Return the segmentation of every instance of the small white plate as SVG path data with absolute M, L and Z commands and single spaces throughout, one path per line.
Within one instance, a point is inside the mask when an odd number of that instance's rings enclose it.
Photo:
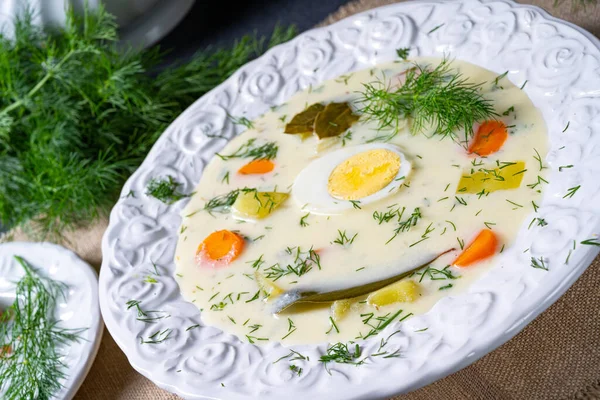
M 48 243 L 36 243 L 13 242 L 0 245 L 0 309 L 6 309 L 13 303 L 15 295 L 15 284 L 24 274 L 22 267 L 13 257 L 17 255 L 23 257 L 28 263 L 45 276 L 67 285 L 66 299 L 59 299 L 55 317 L 60 321 L 59 327 L 69 329 L 87 328 L 80 335 L 82 340 L 72 343 L 62 351 L 65 365 L 67 365 L 66 380 L 62 382 L 63 387 L 54 397 L 60 400 L 68 400 L 73 398 L 87 374 L 97 353 L 101 339 L 104 325 L 100 313 L 98 298 L 98 279 L 95 271 L 74 253 L 60 246 Z

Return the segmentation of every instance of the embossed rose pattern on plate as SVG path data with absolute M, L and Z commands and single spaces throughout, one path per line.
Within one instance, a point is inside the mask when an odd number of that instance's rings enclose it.
M 597 254 L 597 247 L 579 244 L 599 232 L 600 186 L 597 161 L 600 150 L 600 57 L 598 40 L 574 26 L 555 19 L 538 8 L 501 1 L 466 0 L 450 2 L 421 1 L 397 4 L 359 14 L 327 27 L 306 32 L 287 44 L 281 45 L 237 71 L 230 79 L 197 101 L 167 129 L 138 170 L 125 185 L 122 197 L 111 213 L 110 224 L 102 242 L 104 257 L 100 280 L 101 306 L 108 328 L 135 368 L 160 386 L 186 398 L 267 399 L 289 398 L 334 399 L 378 398 L 413 390 L 466 366 L 508 340 L 561 295 L 575 281 Z M 169 207 L 142 194 L 150 177 L 171 175 L 184 184 L 183 190 L 191 191 L 200 178 L 203 167 L 220 148 L 243 129 L 231 123 L 226 114 L 252 119 L 285 100 L 292 94 L 324 80 L 394 59 L 399 47 L 410 47 L 412 56 L 441 56 L 448 54 L 500 73 L 509 70 L 508 79 L 525 90 L 547 121 L 551 147 L 546 163 L 551 175 L 537 214 L 532 209 L 531 217 L 545 218 L 549 225 L 527 227 L 527 220 L 515 245 L 500 256 L 497 267 L 474 284 L 467 293 L 442 299 L 427 313 L 387 327 L 382 336 L 401 330 L 389 339 L 389 348 L 400 352 L 402 358 L 372 358 L 359 367 L 348 365 L 330 365 L 331 376 L 317 360 L 327 345 L 293 347 L 311 360 L 295 362 L 304 369 L 302 375 L 293 374 L 285 363 L 272 364 L 290 351 L 276 342 L 259 347 L 240 341 L 230 334 L 202 324 L 200 311 L 182 299 L 172 275 L 174 271 L 173 257 L 184 200 Z M 172 315 L 149 326 L 136 320 L 136 314 L 126 311 L 125 302 L 133 298 Z M 141 344 L 140 339 L 164 329 L 173 329 L 167 342 L 155 345 Z M 141 277 L 155 263 L 161 274 L 158 284 L 144 283 Z M 365 355 L 374 352 L 380 343 L 377 337 L 362 343 Z M 550 271 L 531 268 L 531 257 L 542 258 Z M 564 196 L 575 186 L 581 187 L 572 197 Z M 133 189 L 136 197 L 125 196 Z

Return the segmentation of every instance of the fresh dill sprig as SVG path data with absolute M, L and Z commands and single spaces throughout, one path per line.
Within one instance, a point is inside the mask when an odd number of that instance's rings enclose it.
M 242 37 L 232 47 L 199 52 L 188 60 L 157 71 L 162 55 L 158 49 L 142 50 L 117 48 L 118 37 L 116 20 L 99 4 L 95 9 L 77 14 L 68 7 L 64 28 L 39 29 L 34 12 L 19 13 L 14 22 L 14 38 L 0 37 L 0 222 L 7 227 L 24 226 L 40 239 L 59 239 L 64 229 L 72 228 L 81 222 L 90 223 L 114 204 L 127 177 L 138 167 L 156 140 L 176 117 L 197 99 L 231 76 L 237 69 L 272 46 L 288 40 L 295 35 L 294 29 L 277 28 L 270 39 L 249 35 Z
M 63 359 L 65 355 L 60 346 L 69 346 L 71 342 L 80 340 L 80 333 L 84 330 L 61 329 L 54 315 L 59 298 L 64 297 L 65 286 L 39 274 L 22 257 L 14 256 L 26 274 L 17 282 L 15 301 L 0 317 L 0 379 L 0 392 L 5 400 L 39 399 L 44 400 L 51 399 L 62 386 L 62 381 L 67 377 L 65 372 L 66 368 Z
M 153 197 L 166 204 L 170 205 L 182 199 L 190 196 L 190 194 L 185 194 L 178 191 L 178 187 L 182 185 L 171 176 L 167 176 L 167 178 L 152 178 L 148 184 L 146 190 L 146 195 Z
M 470 83 L 458 72 L 451 69 L 451 61 L 444 59 L 435 69 L 417 64 L 405 74 L 405 83 L 393 91 L 382 81 L 364 84 L 361 98 L 357 101 L 362 105 L 360 111 L 370 120 L 377 122 L 379 129 L 392 129 L 392 134 L 385 137 L 390 138 L 398 133 L 400 126 L 399 119 L 411 119 L 410 129 L 413 134 L 423 133 L 428 127 L 433 127 L 433 135 L 449 136 L 456 140 L 457 130 L 464 130 L 464 142 L 473 135 L 473 125 L 477 122 L 493 118 L 497 116 L 490 101 L 482 97 L 480 90 L 481 84 Z
M 216 153 L 216 155 L 223 160 L 228 160 L 234 158 L 250 158 L 254 160 L 264 159 L 269 160 L 273 159 L 277 156 L 278 148 L 277 144 L 274 142 L 268 142 L 259 146 L 255 145 L 256 139 L 252 138 L 243 144 L 235 151 L 231 154 L 227 155 Z

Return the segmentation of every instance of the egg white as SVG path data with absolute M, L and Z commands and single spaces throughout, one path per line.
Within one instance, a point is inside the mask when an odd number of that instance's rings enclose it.
M 360 205 L 376 202 L 398 191 L 411 171 L 411 164 L 397 146 L 389 144 L 373 143 L 343 148 L 325 155 L 313 161 L 302 170 L 296 178 L 292 187 L 292 195 L 297 204 L 304 210 L 315 214 L 328 215 L 340 214 L 347 210 L 354 208 L 353 202 L 337 199 L 331 196 L 328 191 L 328 179 L 335 168 L 347 159 L 359 153 L 371 150 L 382 149 L 392 151 L 400 157 L 400 169 L 392 181 L 382 189 L 373 194 L 358 200 Z

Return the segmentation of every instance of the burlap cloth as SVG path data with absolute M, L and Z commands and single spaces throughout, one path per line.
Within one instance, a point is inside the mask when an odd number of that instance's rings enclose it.
M 517 400 L 576 399 L 600 399 L 600 257 L 598 257 L 577 282 L 568 290 L 566 294 L 513 339 L 467 368 L 412 393 L 394 398 L 399 400 L 472 399 L 513 399 Z M 94 366 L 74 399 L 95 399 L 121 400 L 129 399 L 177 399 L 178 397 L 160 389 L 133 369 L 106 329 Z M 586 9 L 573 7 L 573 3 L 578 3 L 583 0 L 561 0 L 556 7 L 553 0 L 537 0 L 525 2 L 540 6 L 555 16 L 577 24 L 600 37 L 600 5 L 588 5 Z M 108 222 L 104 219 L 92 227 L 69 233 L 67 245 L 99 270 L 101 261 L 101 237 Z M 394 0 L 358 0 L 344 6 L 324 21 L 322 25 L 332 23 L 347 16 L 379 6 L 394 3 Z M 14 240 L 27 240 L 23 234 L 15 232 Z

